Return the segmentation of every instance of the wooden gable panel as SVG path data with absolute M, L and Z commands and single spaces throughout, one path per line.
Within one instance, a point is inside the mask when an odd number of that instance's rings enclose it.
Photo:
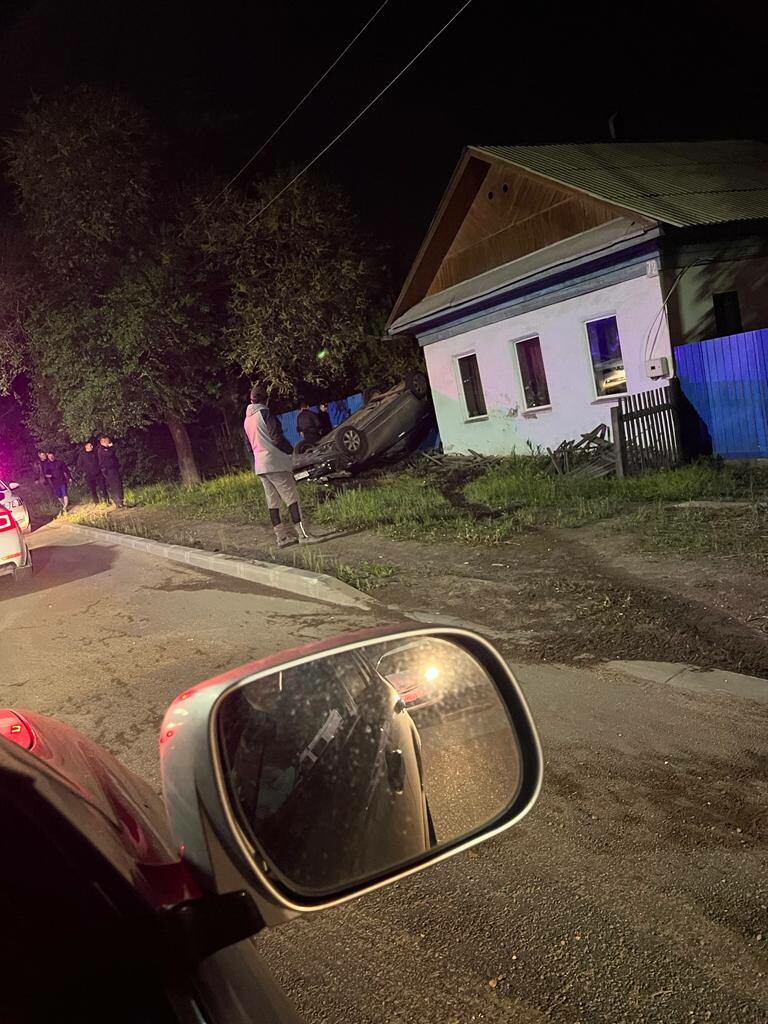
M 622 215 L 616 208 L 519 171 L 507 165 L 493 162 L 425 295 L 434 294 L 468 279 L 561 240 L 608 222 Z
M 392 322 L 399 315 L 422 299 L 427 293 L 430 283 L 434 278 L 481 187 L 489 169 L 489 162 L 465 153 L 456 169 L 404 284 L 388 322 Z

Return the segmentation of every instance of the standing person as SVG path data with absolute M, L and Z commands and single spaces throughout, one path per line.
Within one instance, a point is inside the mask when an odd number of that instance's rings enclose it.
M 108 501 L 107 487 L 99 465 L 98 454 L 91 439 L 84 443 L 77 460 L 77 470 L 85 480 L 91 493 L 93 502 L 98 504 L 102 499 L 102 494 L 104 502 Z
M 121 469 L 112 440 L 106 435 L 101 435 L 99 439 L 99 445 L 97 453 L 98 465 L 106 485 L 109 496 L 114 503 L 121 509 L 124 505 L 124 496 Z
M 37 459 L 34 472 L 34 478 L 35 482 L 40 484 L 47 488 L 50 488 L 50 479 L 47 471 L 48 461 L 48 452 L 40 450 L 37 454 Z
M 69 506 L 68 483 L 71 479 L 71 474 L 66 463 L 56 457 L 54 453 L 50 452 L 47 455 L 47 464 L 45 472 L 54 495 L 65 513 Z
M 319 406 L 319 412 L 316 414 L 319 422 L 321 434 L 320 434 L 321 438 L 324 437 L 334 429 L 329 412 L 327 403 L 321 403 Z
M 319 538 L 314 537 L 304 528 L 299 503 L 298 491 L 292 468 L 292 447 L 284 435 L 279 420 L 268 408 L 266 388 L 255 384 L 251 392 L 251 403 L 247 408 L 244 423 L 244 429 L 254 456 L 254 468 L 264 488 L 271 523 L 275 533 L 278 548 L 286 547 L 297 542 L 304 544 L 317 542 Z M 281 524 L 280 501 L 287 507 L 293 526 Z
M 300 410 L 297 419 L 297 429 L 304 441 L 314 445 L 319 440 L 322 435 L 320 421 L 316 413 L 310 409 L 306 401 L 300 402 Z

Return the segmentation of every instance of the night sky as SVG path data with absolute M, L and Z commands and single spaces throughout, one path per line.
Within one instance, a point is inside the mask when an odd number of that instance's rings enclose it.
M 765 19 L 750 21 L 744 4 L 501 4 L 492 0 L 475 0 L 451 28 L 317 167 L 317 172 L 338 180 L 351 194 L 360 216 L 391 246 L 397 273 L 404 273 L 465 143 L 534 143 L 607 140 L 609 115 L 618 110 L 624 140 L 768 136 L 761 44 Z M 7 133 L 28 96 L 79 81 L 120 87 L 141 102 L 176 141 L 180 174 L 197 165 L 230 174 L 252 153 L 381 2 L 366 0 L 361 5 L 220 0 L 202 6 L 171 0 L 59 0 L 34 3 L 5 0 L 0 23 L 0 131 Z M 385 84 L 461 4 L 461 0 L 392 0 L 364 36 L 252 170 L 257 175 L 285 163 L 305 163 Z

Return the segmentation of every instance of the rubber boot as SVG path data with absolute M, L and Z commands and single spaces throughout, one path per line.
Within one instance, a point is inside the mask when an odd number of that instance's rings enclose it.
M 295 531 L 287 524 L 281 524 L 274 526 L 274 531 L 276 538 L 278 550 L 296 544 L 298 541 Z

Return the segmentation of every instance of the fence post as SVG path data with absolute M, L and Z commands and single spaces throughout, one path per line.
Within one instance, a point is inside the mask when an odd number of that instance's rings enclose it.
M 625 477 L 625 448 L 623 428 L 623 424 L 621 418 L 621 409 L 619 404 L 611 408 L 611 427 L 614 447 L 616 467 L 616 477 Z
M 682 462 L 690 461 L 689 445 L 684 440 L 682 433 L 681 403 L 682 392 L 681 383 L 679 377 L 671 377 L 667 386 L 669 402 L 672 410 L 672 416 L 676 445 L 677 461 Z

